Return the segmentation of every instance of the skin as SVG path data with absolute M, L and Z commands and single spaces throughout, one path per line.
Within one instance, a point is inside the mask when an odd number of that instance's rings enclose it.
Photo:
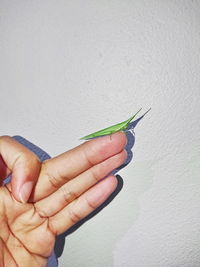
M 107 136 L 86 142 L 75 148 L 56 157 L 41 163 L 34 154 L 11 138 L 6 136 L 0 138 L 0 174 L 1 182 L 7 175 L 12 173 L 12 181 L 8 185 L 0 187 L 0 267 L 36 267 L 42 267 L 46 266 L 48 257 L 54 248 L 55 236 L 67 230 L 81 219 L 85 217 L 105 201 L 116 188 L 117 184 L 117 179 L 113 176 L 109 176 L 105 179 L 102 179 L 113 170 L 121 165 L 126 159 L 127 155 L 124 149 L 127 141 L 124 133 L 119 132 L 112 135 L 112 139 Z M 29 193 L 20 195 L 20 191 L 22 187 L 27 182 L 34 186 L 28 202 L 25 201 Z
M 121 131 L 125 131 L 127 128 L 129 124 L 141 110 L 140 108 L 140 110 L 127 120 L 117 124 L 111 126 L 98 131 L 90 134 L 79 139 L 82 140 L 86 140 L 101 136 L 113 134 L 113 133 Z

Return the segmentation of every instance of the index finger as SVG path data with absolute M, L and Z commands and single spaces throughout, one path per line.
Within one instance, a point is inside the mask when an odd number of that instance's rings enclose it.
M 37 201 L 43 198 L 56 191 L 61 186 L 81 173 L 87 170 L 93 166 L 107 159 L 112 156 L 121 152 L 126 144 L 126 136 L 123 132 L 119 132 L 110 136 L 106 136 L 89 141 L 82 144 L 77 147 L 54 158 L 48 160 L 43 163 L 38 181 L 35 187 L 34 197 L 34 201 Z

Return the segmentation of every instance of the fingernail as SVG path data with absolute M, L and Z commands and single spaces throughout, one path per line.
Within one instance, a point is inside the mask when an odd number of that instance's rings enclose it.
M 19 193 L 19 197 L 22 203 L 26 203 L 28 200 L 31 194 L 31 192 L 33 188 L 33 182 L 31 181 L 27 181 L 29 182 L 25 182 L 21 188 Z

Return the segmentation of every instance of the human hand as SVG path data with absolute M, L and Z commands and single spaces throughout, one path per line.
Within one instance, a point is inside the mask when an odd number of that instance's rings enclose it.
M 23 146 L 11 138 L 5 137 L 0 137 L 0 177 L 2 181 L 9 173 L 12 173 L 12 181 L 5 186 L 0 187 L 0 266 L 17 267 L 15 266 L 26 267 L 45 266 L 48 258 L 53 250 L 56 236 L 57 235 L 67 230 L 81 219 L 85 217 L 105 201 L 115 189 L 117 185 L 117 179 L 112 175 L 108 176 L 111 171 L 118 167 L 123 163 L 127 156 L 124 147 L 126 143 L 126 138 L 124 133 L 120 132 L 111 136 L 107 136 L 86 142 L 77 147 L 54 158 L 40 163 L 35 155 Z M 24 181 L 29 181 L 29 187 L 31 180 L 34 184 L 37 179 L 37 182 L 31 195 L 28 203 L 23 203 L 19 200 L 27 201 L 30 193 L 20 194 L 20 189 Z M 107 179 L 102 179 L 107 175 Z

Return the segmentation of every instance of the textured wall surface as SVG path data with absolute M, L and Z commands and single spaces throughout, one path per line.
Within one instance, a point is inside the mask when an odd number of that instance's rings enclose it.
M 133 150 L 133 161 L 119 173 L 124 181 L 123 189 L 115 199 L 104 210 L 66 238 L 65 249 L 59 260 L 61 267 L 124 267 L 200 267 L 200 104 L 200 1 L 168 1 L 121 0 L 102 1 L 30 0 L 12 1 L 0 0 L 0 123 L 0 134 L 22 135 L 45 150 L 53 156 L 63 152 L 79 144 L 78 138 L 93 131 L 127 119 L 141 107 L 145 110 L 151 106 L 152 110 L 136 127 L 136 140 Z

